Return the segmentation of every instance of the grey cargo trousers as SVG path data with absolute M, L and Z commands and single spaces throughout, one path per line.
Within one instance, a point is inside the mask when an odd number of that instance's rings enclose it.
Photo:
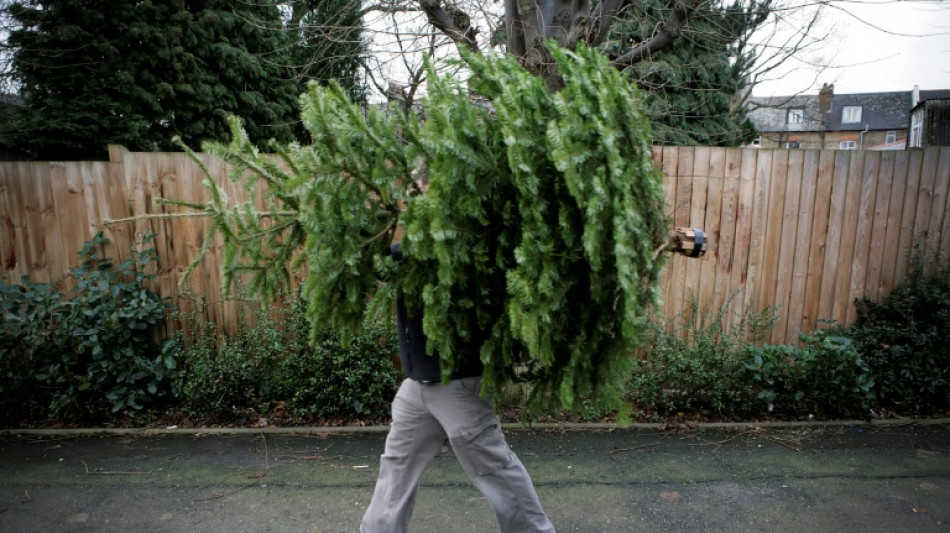
M 554 532 L 554 528 L 542 508 L 527 471 L 506 443 L 491 401 L 479 395 L 481 377 L 454 380 L 445 386 L 439 383 L 427 384 L 408 379 L 403 382 L 392 404 L 392 424 L 381 459 L 380 472 L 373 498 L 362 520 L 360 531 L 364 533 L 401 533 L 407 531 L 414 505 L 420 479 L 424 471 L 439 452 L 446 437 L 463 469 L 473 483 L 487 498 L 496 516 L 501 531 L 505 533 Z

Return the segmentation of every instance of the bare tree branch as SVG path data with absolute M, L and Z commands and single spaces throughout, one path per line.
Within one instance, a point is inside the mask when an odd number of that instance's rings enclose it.
M 619 17 L 617 16 L 630 5 L 631 0 L 604 0 L 598 4 L 591 16 L 591 30 L 586 43 L 591 46 L 595 46 L 599 45 L 605 41 L 610 31 L 611 27 Z
M 478 31 L 472 23 L 470 16 L 459 8 L 449 4 L 443 5 L 442 0 L 419 0 L 419 4 L 431 24 L 443 32 L 460 47 L 466 47 L 473 51 L 480 51 L 476 39 Z
M 619 67 L 625 67 L 630 66 L 650 57 L 654 53 L 670 45 L 679 35 L 690 15 L 704 0 L 674 0 L 672 13 L 668 19 L 660 25 L 652 37 L 643 42 L 627 53 L 613 60 L 612 64 Z

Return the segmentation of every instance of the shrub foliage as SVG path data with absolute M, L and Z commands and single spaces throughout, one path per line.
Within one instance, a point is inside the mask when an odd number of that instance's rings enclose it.
M 323 420 L 348 420 L 385 416 L 401 376 L 396 360 L 396 333 L 381 323 L 370 324 L 363 328 L 346 347 L 341 347 L 338 336 L 330 330 L 320 330 L 314 343 L 308 341 L 310 326 L 305 313 L 306 306 L 298 296 L 282 297 L 282 305 L 257 310 L 253 325 L 232 336 L 215 337 L 214 324 L 202 322 L 195 313 L 185 316 L 188 327 L 180 335 L 182 371 L 176 383 L 181 407 L 190 418 L 212 423 L 257 422 L 261 417 L 282 416 L 296 423 Z
M 693 300 L 687 310 L 667 324 L 652 323 L 648 340 L 637 368 L 630 377 L 627 396 L 637 409 L 649 415 L 661 417 L 679 413 L 697 414 L 716 417 L 732 417 L 746 414 L 754 410 L 753 399 L 756 391 L 745 367 L 749 352 L 755 342 L 759 342 L 776 316 L 770 311 L 755 313 L 747 312 L 743 318 L 730 327 L 725 305 L 722 310 L 703 309 Z
M 133 248 L 129 259 L 117 265 L 112 259 L 100 257 L 97 249 L 106 242 L 100 232 L 79 253 L 81 265 L 71 270 L 73 288 L 62 293 L 55 285 L 32 282 L 26 277 L 19 286 L 0 282 L 0 305 L 3 315 L 0 328 L 0 399 L 7 422 L 52 417 L 66 420 L 102 417 L 104 413 L 142 410 L 149 404 L 170 395 L 170 379 L 176 368 L 174 352 L 153 342 L 150 327 L 162 323 L 169 305 L 146 286 L 152 277 L 146 269 L 156 257 L 149 238 Z
M 874 378 L 878 404 L 902 413 L 933 413 L 950 408 L 950 344 L 946 340 L 950 334 L 950 277 L 946 270 L 929 276 L 924 270 L 925 260 L 922 256 L 916 256 L 906 281 L 884 298 L 877 302 L 866 299 L 857 301 L 857 321 L 841 333 L 853 339 Z

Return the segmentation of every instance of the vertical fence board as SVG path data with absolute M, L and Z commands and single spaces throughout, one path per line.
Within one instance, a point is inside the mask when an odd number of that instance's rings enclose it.
M 50 165 L 50 180 L 40 181 L 35 184 L 40 192 L 43 206 L 42 216 L 45 245 L 45 259 L 50 280 L 55 281 L 69 277 L 69 257 L 76 251 L 66 248 L 64 234 L 67 230 L 60 222 L 60 217 L 66 214 L 60 211 L 70 204 L 67 180 L 67 165 L 60 161 Z
M 98 162 L 83 162 L 79 168 L 79 174 L 78 179 L 82 188 L 82 197 L 85 203 L 85 219 L 76 222 L 84 228 L 84 240 L 102 229 L 101 221 L 105 219 L 101 214 L 101 210 L 108 208 L 97 196 L 107 182 L 106 172 L 109 164 Z
M 737 298 L 735 292 L 738 287 L 732 286 L 732 275 L 735 268 L 735 251 L 736 245 L 739 196 L 739 178 L 742 168 L 742 152 L 737 149 L 726 149 L 725 154 L 725 165 L 723 183 L 721 222 L 716 245 L 718 261 L 715 267 L 718 273 L 714 294 L 715 298 L 714 308 L 722 310 L 726 326 L 731 327 L 734 322 L 732 300 Z M 724 308 L 728 303 L 728 309 Z
M 826 150 L 818 153 L 817 172 L 812 217 L 811 236 L 808 245 L 808 268 L 804 298 L 805 302 L 801 315 L 802 332 L 811 330 L 819 325 L 820 317 L 819 311 L 822 297 L 822 283 L 825 270 L 829 235 L 829 222 L 831 211 L 830 203 L 832 195 L 835 162 L 834 151 Z
M 910 262 L 914 253 L 915 241 L 914 229 L 918 206 L 920 202 L 920 194 L 921 176 L 923 161 L 923 153 L 919 150 L 908 152 L 906 175 L 906 187 L 901 187 L 905 190 L 901 221 L 900 236 L 894 283 L 896 284 L 907 276 Z
M 708 172 L 710 159 L 710 147 L 695 147 L 692 175 L 692 190 L 689 219 L 691 226 L 702 227 L 705 220 L 705 214 L 708 201 L 707 195 L 709 182 Z M 684 306 L 693 303 L 700 304 L 699 292 L 703 263 L 711 254 L 707 254 L 701 258 L 687 261 L 686 268 L 686 276 L 684 300 Z M 702 317 L 696 316 L 697 321 Z
M 897 263 L 902 255 L 900 247 L 900 240 L 902 229 L 902 215 L 904 208 L 904 198 L 907 193 L 908 183 L 908 152 L 895 152 L 893 156 L 891 187 L 891 193 L 886 216 L 882 263 L 877 293 L 878 297 L 885 295 L 894 288 L 897 269 Z
M 13 188 L 14 192 L 14 200 L 18 209 L 23 238 L 19 254 L 20 260 L 20 271 L 17 281 L 23 276 L 28 276 L 34 281 L 42 281 L 41 266 L 36 258 L 38 254 L 36 241 L 42 240 L 42 235 L 39 230 L 39 225 L 31 220 L 36 211 L 35 198 L 30 186 L 30 179 L 43 179 L 39 168 L 32 164 L 22 163 L 17 165 L 17 171 L 14 176 Z
M 754 201 L 752 221 L 752 235 L 750 241 L 749 259 L 744 307 L 754 310 L 761 310 L 766 308 L 770 305 L 765 302 L 761 295 L 765 266 L 765 251 L 769 217 L 769 212 L 771 205 L 771 197 L 774 156 L 772 152 L 759 151 L 756 158 Z
M 819 306 L 817 317 L 820 320 L 834 321 L 834 304 L 838 281 L 839 256 L 841 251 L 844 228 L 845 211 L 851 155 L 851 151 L 836 151 L 834 155 L 834 166 L 829 200 L 828 229 L 825 250 L 825 260 L 822 275 Z
M 57 268 L 64 276 L 70 268 L 68 257 L 81 248 L 87 239 L 88 229 L 82 222 L 89 219 L 86 210 L 85 189 L 83 184 L 82 171 L 83 166 L 79 164 L 71 164 L 63 168 L 64 173 L 62 182 L 57 184 L 55 202 L 56 216 L 61 219 L 70 222 L 65 224 L 57 223 L 62 237 L 61 258 Z
M 887 250 L 885 247 L 888 230 L 889 203 L 891 198 L 894 168 L 894 151 L 882 152 L 878 176 L 876 182 L 877 186 L 869 244 L 869 253 L 867 265 L 865 295 L 877 300 L 881 295 L 881 283 L 883 264 L 883 257 L 885 253 L 893 254 L 895 250 Z
M 19 281 L 19 276 L 12 280 L 11 274 L 17 271 L 18 255 L 17 247 L 21 239 L 21 231 L 18 224 L 18 214 L 14 211 L 16 205 L 12 199 L 13 176 L 15 167 L 11 165 L 0 165 L 0 268 L 2 268 L 2 280 L 10 283 Z
M 719 257 L 722 243 L 721 228 L 723 197 L 723 182 L 725 170 L 725 150 L 721 148 L 711 148 L 709 156 L 709 166 L 706 172 L 707 180 L 706 203 L 702 227 L 712 241 L 712 246 L 700 261 L 700 284 L 698 296 L 698 301 L 712 313 L 717 313 L 721 310 L 716 293 L 717 281 L 719 274 Z
M 213 284 L 213 290 L 217 297 L 215 308 L 229 317 L 229 324 L 233 327 L 239 327 L 239 318 L 243 315 L 245 320 L 252 321 L 256 318 L 243 303 L 243 284 L 241 279 L 235 279 L 231 285 L 225 287 L 225 282 L 219 268 L 215 270 L 215 276 L 210 280 Z M 224 176 L 219 182 L 227 195 L 237 203 L 241 203 L 254 199 L 259 207 L 263 205 L 263 196 L 259 187 L 256 192 L 256 196 L 252 198 L 252 192 L 246 190 L 238 183 L 228 178 L 232 167 L 219 160 L 205 160 L 207 167 L 216 175 Z M 217 242 L 209 259 L 209 265 L 220 264 L 224 257 L 223 247 Z
M 846 322 L 851 302 L 851 275 L 856 245 L 855 241 L 858 221 L 858 212 L 860 208 L 862 178 L 864 171 L 865 158 L 863 153 L 854 153 L 850 159 L 847 180 L 847 188 L 845 196 L 845 207 L 842 226 L 841 243 L 838 256 L 838 274 L 836 283 L 832 319 L 839 322 Z
M 108 183 L 106 190 L 101 192 L 101 201 L 107 208 L 108 217 L 102 221 L 127 219 L 134 214 L 139 215 L 144 213 L 133 211 L 133 203 L 134 186 L 126 155 L 131 155 L 125 149 L 119 150 L 110 148 L 110 163 L 108 169 Z M 135 238 L 135 222 L 129 222 L 107 226 L 111 233 L 107 237 L 111 241 L 105 252 L 111 257 L 124 257 L 130 249 Z
M 775 297 L 777 292 L 776 288 L 778 281 L 779 258 L 781 253 L 781 242 L 783 219 L 789 160 L 789 152 L 781 150 L 772 150 L 772 158 L 771 179 L 767 217 L 767 224 L 764 229 L 762 272 L 758 289 L 760 294 L 759 305 L 763 308 L 773 308 L 776 304 Z
M 869 257 L 873 237 L 873 221 L 876 202 L 877 182 L 881 159 L 881 153 L 865 152 L 865 161 L 855 239 L 855 251 L 852 263 L 851 284 L 849 295 L 849 303 L 864 295 L 866 287 Z M 853 305 L 849 305 L 846 321 L 850 323 L 854 320 L 856 309 Z
M 203 223 L 200 219 L 188 218 L 176 218 L 163 222 L 162 229 L 170 237 L 168 245 L 169 259 L 159 265 L 158 274 L 160 283 L 169 289 L 180 314 L 186 315 L 195 311 L 193 300 L 182 293 L 188 290 L 180 285 L 181 278 L 195 256 L 196 250 L 189 250 L 189 243 L 192 242 L 194 233 L 201 230 Z M 192 193 L 197 176 L 191 175 L 186 154 L 174 154 L 174 162 L 169 172 L 161 181 L 160 195 L 164 199 L 186 199 L 200 203 L 203 198 Z M 170 206 L 163 206 L 161 211 L 181 215 L 187 213 L 178 213 L 178 209 Z M 176 331 L 182 327 L 182 321 L 175 324 Z M 200 273 L 201 278 L 206 277 Z
M 749 291 L 746 287 L 749 274 L 749 264 L 752 248 L 752 239 L 754 219 L 756 175 L 756 168 L 758 151 L 754 149 L 744 149 L 740 151 L 741 157 L 741 164 L 738 175 L 738 196 L 736 213 L 734 249 L 730 285 L 730 290 L 733 296 L 730 315 L 734 320 L 741 320 L 745 310 L 746 296 Z
M 937 178 L 938 182 L 936 190 L 940 191 L 944 191 L 944 206 L 939 215 L 934 214 L 933 219 L 942 218 L 942 224 L 940 225 L 939 250 L 936 254 L 936 268 L 946 271 L 950 266 L 950 213 L 950 199 L 947 198 L 950 187 L 950 151 L 944 150 L 940 155 L 937 173 Z
M 939 223 L 934 221 L 942 217 L 946 187 L 945 181 L 938 179 L 938 173 L 940 154 L 937 150 L 930 149 L 925 151 L 924 160 L 924 179 L 921 184 L 923 201 L 919 208 L 915 224 L 915 230 L 918 238 L 921 242 L 923 251 L 929 261 L 924 271 L 929 274 L 933 273 L 935 265 L 931 260 L 937 252 L 936 239 L 936 234 Z
M 4 165 L 6 169 L 2 176 L 6 179 L 5 185 L 6 217 L 10 220 L 7 224 L 10 229 L 10 234 L 13 240 L 11 248 L 11 255 L 4 263 L 4 278 L 11 283 L 19 283 L 22 277 L 29 272 L 26 254 L 26 248 L 31 237 L 28 233 L 23 209 L 24 205 L 19 185 L 20 167 L 14 163 L 8 163 Z
M 802 331 L 805 309 L 809 305 L 806 300 L 808 272 L 816 257 L 812 256 L 810 246 L 813 238 L 815 202 L 817 183 L 819 152 L 810 150 L 804 152 L 804 158 L 797 216 L 797 226 L 794 257 L 788 301 L 785 339 L 789 342 L 794 342 Z M 813 265 L 820 269 L 820 264 Z
M 653 154 L 655 163 L 662 169 L 663 177 L 662 185 L 664 197 L 664 217 L 671 224 L 675 225 L 677 160 L 675 147 L 670 146 L 664 147 L 654 147 Z M 662 298 L 664 307 L 670 302 L 671 294 L 670 295 L 672 272 L 672 264 L 675 258 L 666 256 L 667 264 L 661 273 L 659 280 L 661 290 L 660 294 Z
M 171 264 L 182 259 L 175 252 L 175 239 L 171 237 L 177 233 L 181 225 L 179 220 L 164 218 L 154 219 L 152 226 L 157 236 L 154 243 L 159 257 L 158 263 L 155 267 L 156 283 L 162 290 L 164 294 L 173 294 L 178 291 L 174 280 L 169 274 Z M 149 202 L 151 211 L 157 215 L 170 215 L 174 210 L 160 203 L 160 199 L 168 197 L 170 191 L 177 190 L 180 182 L 184 177 L 180 175 L 177 162 L 183 154 L 169 154 L 169 156 L 156 161 L 152 169 L 155 177 L 152 195 Z
M 773 329 L 772 340 L 777 343 L 784 343 L 788 322 L 791 286 L 794 273 L 796 250 L 798 218 L 803 176 L 804 158 L 804 151 L 796 150 L 789 153 L 787 171 L 785 175 L 785 185 L 784 206 L 780 213 L 781 223 L 778 233 L 775 237 L 778 247 L 777 258 L 778 262 L 775 283 L 773 305 L 777 308 L 779 315 Z
M 30 246 L 29 267 L 33 281 L 46 282 L 55 281 L 51 276 L 47 254 L 47 225 L 45 214 L 47 210 L 52 211 L 52 207 L 49 203 L 49 196 L 47 188 L 55 163 L 49 165 L 31 164 L 37 171 L 39 179 L 35 179 L 27 174 L 20 175 L 21 190 L 24 195 L 27 227 L 29 232 L 38 238 L 31 239 Z
M 675 212 L 674 223 L 676 227 L 686 227 L 691 225 L 690 216 L 691 212 L 694 150 L 690 147 L 683 147 L 678 150 L 677 163 Z M 671 286 L 669 292 L 670 296 L 665 313 L 667 319 L 677 316 L 682 312 L 686 297 L 686 270 L 688 259 L 678 255 L 673 257 L 670 267 L 671 271 L 670 278 Z

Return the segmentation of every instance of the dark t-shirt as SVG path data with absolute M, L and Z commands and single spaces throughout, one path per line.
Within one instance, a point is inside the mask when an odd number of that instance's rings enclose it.
M 441 382 L 441 372 L 439 356 L 427 354 L 427 340 L 423 330 L 422 320 L 421 316 L 411 316 L 401 295 L 397 297 L 396 310 L 396 321 L 398 332 L 400 357 L 403 369 L 409 379 L 422 382 Z M 482 342 L 473 342 L 470 350 L 456 358 L 457 367 L 450 378 L 458 379 L 481 376 L 484 368 L 479 359 L 479 349 Z M 391 254 L 394 260 L 402 262 L 404 258 L 398 244 L 392 245 Z

